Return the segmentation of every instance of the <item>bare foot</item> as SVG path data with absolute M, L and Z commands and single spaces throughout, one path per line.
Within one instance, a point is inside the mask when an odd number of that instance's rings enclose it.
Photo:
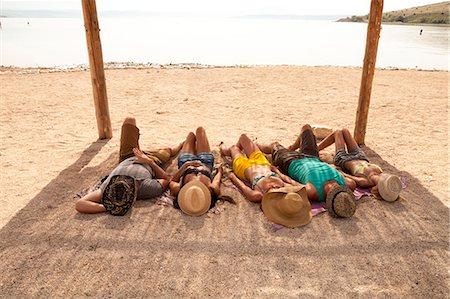
M 287 147 L 289 148 L 286 149 L 293 151 L 297 150 L 299 147 L 299 142 L 296 141 L 295 143 Z
M 171 149 L 171 156 L 176 156 L 174 155 L 178 154 L 182 147 L 185 141 L 184 140 L 181 142 L 176 146 L 172 148 Z
M 231 156 L 230 148 L 226 147 L 224 143 L 221 141 L 219 144 L 219 150 L 222 155 L 227 156 Z

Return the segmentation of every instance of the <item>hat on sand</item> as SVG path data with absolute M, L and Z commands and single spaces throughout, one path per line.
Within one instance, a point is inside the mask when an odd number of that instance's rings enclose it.
M 193 180 L 183 186 L 180 191 L 178 195 L 178 203 L 181 210 L 185 213 L 191 216 L 199 216 L 207 212 L 211 204 L 211 193 L 209 189 L 201 182 L 197 180 Z
M 333 129 L 331 127 L 323 125 L 317 124 L 313 125 L 311 125 L 313 133 L 316 137 L 318 139 L 323 139 L 332 133 L 333 133 Z
M 379 194 L 385 201 L 392 202 L 396 200 L 397 200 L 402 189 L 402 185 L 399 176 L 383 173 L 380 176 L 379 181 L 377 185 Z
M 262 201 L 262 209 L 266 217 L 271 221 L 275 223 L 285 225 L 283 226 L 292 228 L 308 224 L 312 218 L 311 206 L 307 198 L 306 185 L 302 185 L 300 186 L 289 186 L 271 190 L 264 195 Z
M 326 204 L 328 213 L 333 217 L 341 217 L 346 218 L 350 217 L 354 214 L 356 210 L 356 206 L 355 197 L 353 193 L 347 186 L 343 186 L 339 185 L 330 190 L 327 195 L 326 200 Z
M 102 198 L 102 203 L 105 207 L 108 213 L 114 215 L 121 216 L 125 215 L 132 206 L 137 196 L 137 192 L 134 178 L 129 176 L 123 175 L 114 175 L 110 180 L 103 193 Z

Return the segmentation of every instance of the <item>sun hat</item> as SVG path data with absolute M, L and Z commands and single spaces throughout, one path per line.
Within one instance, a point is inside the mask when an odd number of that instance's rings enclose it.
M 202 215 L 208 211 L 211 204 L 211 193 L 209 189 L 201 182 L 197 180 L 193 180 L 183 186 L 179 192 L 178 197 L 178 204 L 181 210 L 185 213 L 191 216 L 198 216 Z
M 355 197 L 353 193 L 347 186 L 343 186 L 339 185 L 330 190 L 327 195 L 326 200 L 326 204 L 328 213 L 333 217 L 339 217 L 346 218 L 350 217 L 354 214 L 356 210 L 356 206 Z
M 333 133 L 333 129 L 330 127 L 325 125 L 315 124 L 313 125 L 311 125 L 313 133 L 316 137 L 316 138 L 320 140 L 323 139 L 332 133 Z
M 377 185 L 379 194 L 385 201 L 392 202 L 396 200 L 397 200 L 402 189 L 402 185 L 399 176 L 383 173 L 380 176 L 379 181 Z
M 108 213 L 112 215 L 121 216 L 125 215 L 132 206 L 137 196 L 137 192 L 134 178 L 129 176 L 123 175 L 116 175 L 111 178 L 106 187 L 103 193 L 102 198 L 102 203 L 105 207 Z
M 271 190 L 264 195 L 262 201 L 262 209 L 266 217 L 271 221 L 275 223 L 284 225 L 286 227 L 292 228 L 302 226 L 308 224 L 312 218 L 311 206 L 307 198 L 306 185 L 302 185 L 300 186 L 288 186 Z

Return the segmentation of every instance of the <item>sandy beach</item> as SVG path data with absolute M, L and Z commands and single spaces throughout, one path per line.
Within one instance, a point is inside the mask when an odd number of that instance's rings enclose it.
M 348 127 L 353 132 L 361 77 L 361 68 L 272 66 L 215 68 L 162 66 L 150 68 L 106 69 L 109 106 L 114 137 L 109 140 L 99 140 L 89 70 L 72 71 L 1 69 L 0 156 L 2 184 L 0 202 L 0 294 L 5 297 L 150 297 L 179 298 L 183 297 L 246 298 L 447 298 L 449 294 L 449 158 L 448 101 L 449 73 L 442 71 L 392 70 L 376 69 L 373 86 L 365 146 L 366 155 L 385 170 L 403 176 L 408 183 L 400 201 L 389 203 L 368 197 L 359 201 L 355 215 L 349 219 L 333 219 L 326 213 L 315 216 L 310 224 L 302 228 L 274 230 L 257 205 L 249 202 L 231 188 L 224 186 L 224 190 L 236 198 L 237 204 L 223 203 L 217 213 L 195 218 L 186 216 L 171 207 L 140 200 L 125 217 L 77 214 L 74 208 L 77 193 L 95 184 L 115 166 L 118 155 L 121 122 L 127 116 L 134 116 L 141 131 L 141 148 L 154 148 L 176 144 L 199 125 L 204 126 L 214 149 L 222 141 L 232 145 L 243 132 L 263 142 L 276 140 L 289 145 L 298 134 L 302 123 L 321 124 L 336 128 Z

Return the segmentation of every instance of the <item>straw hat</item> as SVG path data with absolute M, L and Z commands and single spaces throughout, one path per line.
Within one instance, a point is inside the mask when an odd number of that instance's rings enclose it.
M 312 128 L 313 133 L 316 137 L 316 138 L 320 140 L 323 139 L 332 133 L 333 133 L 333 129 L 331 127 L 323 125 L 317 124 L 311 126 Z
M 356 209 L 355 197 L 352 191 L 348 187 L 339 185 L 330 190 L 327 195 L 326 200 L 326 204 L 328 213 L 333 217 L 339 217 L 346 218 L 350 217 L 355 213 Z
M 292 228 L 308 224 L 312 220 L 311 206 L 307 197 L 306 187 L 304 185 L 300 186 L 290 186 L 271 190 L 263 196 L 262 203 L 262 209 L 265 215 L 270 221 Z
M 209 189 L 201 182 L 197 180 L 193 180 L 188 183 L 182 187 L 178 195 L 178 203 L 181 210 L 185 213 L 191 216 L 199 216 L 207 212 L 211 204 L 211 194 Z
M 402 189 L 402 185 L 399 177 L 395 175 L 393 175 L 382 173 L 380 176 L 379 181 L 377 185 L 379 194 L 385 201 L 392 202 L 396 200 L 397 200 Z
M 112 176 L 105 189 L 102 196 L 102 203 L 105 207 L 108 213 L 113 214 L 111 215 L 121 216 L 125 215 L 132 206 L 135 201 L 137 197 L 136 187 L 134 178 L 126 175 L 116 175 Z

